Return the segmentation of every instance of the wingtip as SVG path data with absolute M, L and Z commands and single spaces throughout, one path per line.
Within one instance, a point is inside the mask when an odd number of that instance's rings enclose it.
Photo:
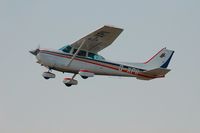
M 108 27 L 113 28 L 124 30 L 125 29 L 112 25 L 104 25 L 104 27 Z

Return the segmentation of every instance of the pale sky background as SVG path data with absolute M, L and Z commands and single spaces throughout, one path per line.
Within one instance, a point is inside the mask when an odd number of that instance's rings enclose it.
M 0 74 L 0 133 L 200 133 L 200 65 L 199 61 L 200 37 L 200 0 L 125 0 L 121 1 L 113 0 L 102 0 L 98 1 L 92 0 L 22 0 L 0 0 L 0 42 L 1 50 L 0 55 L 1 59 Z M 36 60 L 28 51 L 38 46 L 57 49 L 67 44 L 71 43 L 106 24 L 124 28 L 123 32 L 113 44 L 99 54 L 109 59 L 116 61 L 144 62 L 159 50 L 164 47 L 175 50 L 175 53 L 169 66 L 173 70 L 163 79 L 158 79 L 150 81 L 141 81 L 134 78 L 105 77 L 99 76 L 83 81 L 78 75 L 75 79 L 79 80 L 79 85 L 68 88 L 61 82 L 65 76 L 71 76 L 71 74 L 64 74 L 56 72 L 58 78 L 48 81 L 44 80 L 41 75 L 46 69 L 36 64 Z

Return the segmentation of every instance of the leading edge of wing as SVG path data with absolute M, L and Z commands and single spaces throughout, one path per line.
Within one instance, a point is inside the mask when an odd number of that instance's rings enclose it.
M 108 46 L 114 42 L 114 41 L 120 34 L 123 30 L 122 28 L 118 28 L 113 26 L 104 25 L 106 26 L 104 26 L 89 34 L 75 42 L 70 45 L 75 48 L 79 48 L 81 44 L 82 41 L 85 40 L 85 42 L 83 46 L 82 45 L 81 49 L 86 50 L 91 52 L 96 53 L 100 51 Z

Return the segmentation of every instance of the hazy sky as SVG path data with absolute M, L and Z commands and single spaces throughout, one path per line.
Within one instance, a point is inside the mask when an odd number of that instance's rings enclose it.
M 0 0 L 0 42 L 1 50 L 0 55 L 1 59 L 0 74 L 0 132 L 5 133 L 113 133 L 200 133 L 200 82 L 199 73 L 200 65 L 199 61 L 200 37 L 200 0 L 125 0 L 121 1 L 113 0 L 102 0 L 98 1 L 92 0 L 58 0 L 54 1 L 50 0 Z M 55 71 L 57 78 L 48 81 L 44 80 L 41 75 L 46 69 L 36 64 L 36 60 L 28 51 L 38 46 L 57 49 L 67 44 L 71 43 L 102 26 L 106 24 L 124 28 L 123 32 L 113 44 L 99 54 L 109 59 L 117 61 L 144 62 L 159 50 L 164 47 L 175 50 L 175 53 L 169 66 L 173 70 L 163 79 L 159 79 L 148 81 L 141 81 L 134 78 L 126 78 L 97 76 L 83 81 L 78 75 L 77 78 L 79 85 L 68 88 L 62 83 L 63 78 L 72 74 L 63 74 Z

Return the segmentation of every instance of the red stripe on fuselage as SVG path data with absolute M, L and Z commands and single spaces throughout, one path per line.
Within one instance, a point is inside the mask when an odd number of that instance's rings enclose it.
M 93 73 L 91 71 L 83 69 L 82 69 L 78 71 L 80 72 L 84 72 Z
M 143 77 L 152 79 L 153 78 L 157 78 L 159 77 L 152 76 L 142 75 L 144 74 L 133 72 L 134 71 L 130 71 L 132 72 L 128 71 L 128 68 L 126 71 L 125 69 L 119 70 L 119 67 L 116 68 L 116 67 L 106 64 L 102 64 L 101 62 L 101 64 L 98 62 L 94 60 L 91 61 L 87 59 L 83 59 L 79 58 L 78 59 L 77 57 L 73 59 L 76 60 L 92 64 L 97 65 L 108 68 L 122 72 L 123 72 L 134 75 L 135 76 L 141 76 Z M 42 52 L 46 54 L 48 54 L 61 57 L 71 59 L 72 56 L 68 55 L 64 55 L 59 53 L 53 52 L 46 50 L 39 50 Z

